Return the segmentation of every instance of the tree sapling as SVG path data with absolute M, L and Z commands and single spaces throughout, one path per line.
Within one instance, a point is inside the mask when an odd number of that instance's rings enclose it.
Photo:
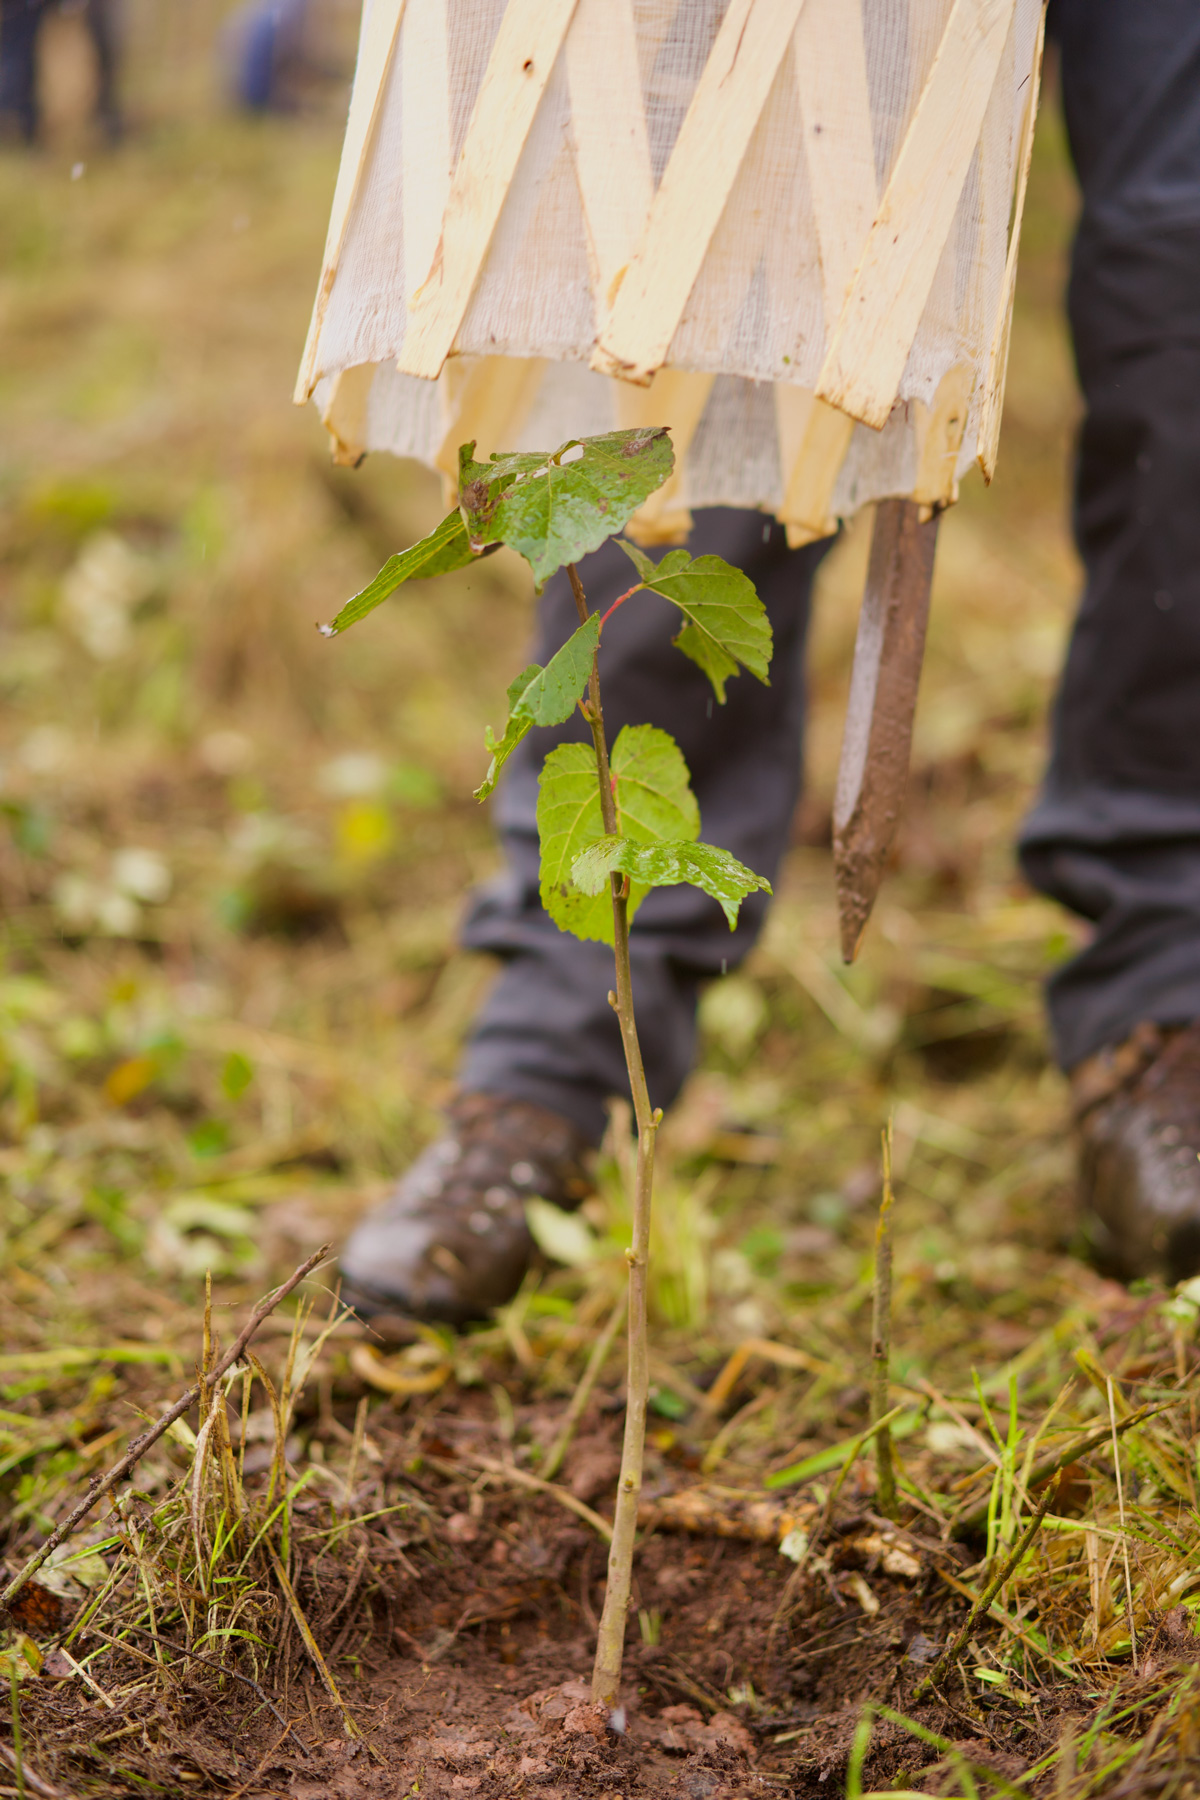
M 603 616 L 591 611 L 575 564 L 623 528 L 636 510 L 671 474 L 674 458 L 666 428 L 617 431 L 569 442 L 552 453 L 495 454 L 485 463 L 474 461 L 474 442 L 460 449 L 458 505 L 427 538 L 399 554 L 321 630 L 332 637 L 362 619 L 407 580 L 450 572 L 505 543 L 527 559 L 539 590 L 557 569 L 565 567 L 578 610 L 580 625 L 544 668 L 530 664 L 508 688 L 508 718 L 500 736 L 486 732 L 491 761 L 476 798 L 489 796 L 505 761 L 532 727 L 563 724 L 579 706 L 592 742 L 562 744 L 547 754 L 541 771 L 537 812 L 543 904 L 559 928 L 614 947 L 615 988 L 609 997 L 618 1017 L 638 1133 L 628 1300 L 628 1400 L 606 1592 L 593 1671 L 592 1700 L 613 1707 L 619 1690 L 641 1485 L 648 1394 L 647 1275 L 655 1144 L 662 1112 L 651 1106 L 638 1038 L 630 970 L 629 923 L 651 887 L 692 884 L 717 900 L 733 930 L 743 898 L 770 885 L 723 849 L 700 841 L 700 818 L 684 757 L 669 734 L 649 724 L 624 727 L 610 748 L 605 731 L 598 660 L 605 626 L 613 611 L 640 592 L 652 591 L 674 603 L 682 617 L 675 645 L 704 671 L 723 704 L 726 682 L 744 668 L 765 683 L 772 649 L 771 624 L 749 578 L 717 557 L 671 550 L 657 563 L 622 538 L 637 578 Z

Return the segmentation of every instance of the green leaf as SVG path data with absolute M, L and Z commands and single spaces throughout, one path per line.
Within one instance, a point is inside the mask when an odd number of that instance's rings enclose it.
M 639 842 L 670 841 L 692 841 L 700 835 L 700 816 L 685 760 L 673 738 L 664 731 L 649 725 L 625 727 L 617 737 L 610 759 L 620 834 Z
M 707 555 L 692 559 L 685 550 L 672 550 L 656 565 L 639 548 L 619 539 L 621 547 L 633 561 L 646 588 L 662 595 L 680 609 L 686 621 L 673 643 L 710 678 L 719 703 L 725 702 L 725 683 L 742 665 L 766 685 L 773 641 L 771 627 L 763 605 L 748 577 L 716 556 Z
M 733 931 L 742 899 L 755 890 L 772 891 L 766 879 L 754 874 L 723 848 L 703 843 L 637 843 L 624 836 L 604 837 L 588 846 L 576 859 L 571 870 L 573 884 L 587 894 L 599 894 L 609 886 L 609 874 L 619 871 L 644 888 L 685 884 L 696 886 L 718 901 Z
M 594 749 L 589 745 L 567 744 L 550 752 L 541 774 L 537 815 L 541 854 L 541 899 L 557 926 L 581 938 L 613 943 L 610 895 L 599 890 L 585 895 L 571 879 L 571 869 L 581 853 L 603 833 Z M 699 836 L 699 813 L 682 754 L 668 734 L 648 724 L 621 730 L 610 758 L 619 826 L 626 839 L 636 842 L 689 841 Z M 629 913 L 632 918 L 647 888 L 635 882 L 629 897 Z
M 594 613 L 577 629 L 544 669 L 537 674 L 526 689 L 519 703 L 538 726 L 547 726 L 563 722 L 570 716 L 587 685 L 600 633 L 600 616 Z
M 404 551 L 390 558 L 372 582 L 343 606 L 330 624 L 321 627 L 322 634 L 331 637 L 337 635 L 369 614 L 405 582 L 414 579 L 426 579 L 453 571 L 468 564 L 482 552 L 471 547 L 461 514 L 457 510 L 447 516 L 432 533 Z
M 520 701 L 529 685 L 543 671 L 541 665 L 533 664 L 524 669 L 507 690 L 508 715 L 502 735 L 497 740 L 490 725 L 484 728 L 485 748 L 492 754 L 488 770 L 482 785 L 474 791 L 474 796 L 479 802 L 489 797 L 493 790 L 500 770 L 508 758 L 532 727 L 533 720 L 530 714 L 520 710 Z
M 572 885 L 569 874 L 574 860 L 592 839 L 603 832 L 595 752 L 590 744 L 564 744 L 553 749 L 545 759 L 539 781 L 537 820 L 541 854 L 540 887 L 541 902 L 559 928 L 580 937 L 612 943 L 611 905 L 607 897 L 588 898 Z
M 485 731 L 485 747 L 493 754 L 488 773 L 474 797 L 483 801 L 492 792 L 501 767 L 533 725 L 546 726 L 561 723 L 569 717 L 587 685 L 600 631 L 600 615 L 594 614 L 576 630 L 545 668 L 531 663 L 508 688 L 509 715 L 501 738 L 496 740 L 489 726 Z
M 581 557 L 621 530 L 644 500 L 668 478 L 675 462 L 667 427 L 616 431 L 566 443 L 553 453 L 495 454 L 486 464 L 473 460 L 474 442 L 460 448 L 458 500 L 472 548 L 479 552 L 487 545 L 503 541 L 529 561 L 539 591 L 554 570 Z

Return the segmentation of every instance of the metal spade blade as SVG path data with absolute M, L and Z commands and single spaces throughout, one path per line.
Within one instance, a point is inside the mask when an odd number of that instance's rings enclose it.
M 847 964 L 855 958 L 878 891 L 899 818 L 907 783 L 914 713 L 924 649 L 938 522 L 937 515 L 921 523 L 919 506 L 914 501 L 893 499 L 877 504 L 866 584 L 859 618 L 845 729 L 834 802 L 834 856 L 842 955 Z

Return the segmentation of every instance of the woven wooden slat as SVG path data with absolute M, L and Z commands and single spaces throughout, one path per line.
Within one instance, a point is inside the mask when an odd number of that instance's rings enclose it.
M 780 386 L 775 391 L 777 431 L 781 463 L 785 473 L 784 495 L 778 518 L 787 527 L 789 542 L 795 547 L 830 534 L 837 527 L 831 508 L 833 491 L 854 431 L 854 421 L 807 390 Z
M 642 505 L 629 521 L 628 534 L 644 546 L 681 542 L 691 526 L 691 513 L 682 500 L 685 458 L 710 395 L 715 378 L 710 374 L 660 369 L 646 388 L 623 384 L 616 390 L 618 427 L 629 428 L 667 424 L 671 430 L 676 465 L 669 480 Z
M 498 450 L 508 448 L 515 442 L 547 370 L 547 363 L 541 359 L 492 357 L 453 359 L 446 367 L 443 387 L 445 431 L 434 460 L 444 479 L 446 505 L 456 504 L 458 481 L 458 454 L 461 444 L 474 440 L 478 458 L 483 459 Z
M 1033 70 L 1029 84 L 1022 125 L 1017 182 L 1003 288 L 997 318 L 990 342 L 978 436 L 979 447 L 976 459 L 989 485 L 995 472 L 1009 351 L 1021 225 L 1033 148 L 1045 38 L 1045 15 L 1043 11 L 1038 28 Z
M 1014 8 L 1014 0 L 956 0 L 915 113 L 906 134 L 840 316 L 832 334 L 817 385 L 818 396 L 879 430 L 890 414 L 976 146 Z
M 822 268 L 822 281 L 827 321 L 838 316 L 875 217 L 878 193 L 864 42 L 861 0 L 807 0 L 796 29 L 793 52 Z
M 593 291 L 601 322 L 643 231 L 653 195 L 650 154 L 643 103 L 632 0 L 581 0 L 565 46 L 576 170 L 593 268 Z
M 795 31 L 793 53 L 821 262 L 826 319 L 837 318 L 876 213 L 877 191 L 861 0 L 808 0 Z M 853 420 L 815 395 L 780 389 L 777 396 L 777 420 L 785 486 L 780 516 L 794 545 L 826 536 L 835 526 L 831 497 L 853 434 Z
M 332 459 L 335 465 L 353 467 L 360 462 L 367 449 L 367 421 L 369 396 L 375 372 L 371 365 L 361 365 L 341 372 L 332 379 L 322 412 L 322 420 L 332 440 Z
M 686 114 L 649 213 L 642 242 L 622 282 L 592 359 L 593 368 L 644 385 L 663 363 L 769 91 L 788 46 L 803 0 L 731 0 Z
M 318 374 L 317 361 L 320 334 L 336 275 L 354 198 L 377 120 L 381 99 L 406 0 L 374 0 L 369 12 L 364 14 L 345 142 L 334 194 L 318 290 L 294 397 L 301 404 L 310 397 Z
M 402 191 L 406 298 L 410 301 L 431 272 L 441 236 L 442 221 L 450 190 L 452 146 L 447 0 L 408 0 L 401 74 L 402 107 L 400 124 L 404 166 L 420 173 L 420 178 L 405 181 Z
M 454 342 L 490 244 L 516 168 L 575 8 L 576 0 L 509 0 L 474 108 L 446 202 L 439 249 L 429 277 L 411 298 L 408 329 L 396 365 L 401 373 L 436 379 Z
M 941 380 L 932 405 L 914 401 L 914 439 L 917 456 L 917 471 L 910 497 L 923 509 L 922 518 L 928 518 L 931 512 L 951 504 L 957 497 L 956 467 L 975 383 L 975 368 L 970 362 L 954 365 Z

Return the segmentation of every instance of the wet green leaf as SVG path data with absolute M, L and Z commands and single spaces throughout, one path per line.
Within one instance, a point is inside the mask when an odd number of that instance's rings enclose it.
M 473 549 L 504 542 L 528 560 L 539 590 L 556 569 L 578 560 L 623 528 L 636 509 L 670 476 L 675 460 L 666 427 L 616 431 L 564 444 L 553 453 L 532 452 L 496 455 L 484 464 L 473 460 L 474 442 L 460 449 L 459 486 L 460 507 Z
M 485 732 L 485 747 L 493 754 L 488 772 L 475 797 L 482 801 L 492 792 L 501 767 L 532 726 L 550 726 L 567 720 L 586 688 L 600 631 L 600 618 L 595 613 L 577 629 L 544 669 L 538 664 L 529 665 L 508 688 L 509 715 L 502 736 L 497 740 L 489 727 Z
M 570 878 L 575 859 L 603 833 L 594 750 L 588 745 L 561 745 L 546 758 L 541 777 L 537 814 L 541 854 L 541 894 L 543 905 L 559 926 L 579 937 L 612 943 L 612 919 L 610 895 L 600 889 L 586 895 Z M 693 841 L 700 833 L 699 813 L 682 754 L 669 734 L 649 725 L 624 728 L 615 742 L 610 759 L 618 819 L 624 842 Z M 647 888 L 635 882 L 628 899 L 632 918 Z
M 718 901 L 732 931 L 743 899 L 754 890 L 772 891 L 768 882 L 745 867 L 727 851 L 710 844 L 669 842 L 639 843 L 625 836 L 602 838 L 585 848 L 570 869 L 573 884 L 587 894 L 600 894 L 607 888 L 610 873 L 621 872 L 642 888 L 687 884 L 697 887 Z
M 662 595 L 680 609 L 686 621 L 673 643 L 709 677 L 719 702 L 725 703 L 725 683 L 743 666 L 765 684 L 773 646 L 772 630 L 764 607 L 747 575 L 715 556 L 707 555 L 692 559 L 686 550 L 671 550 L 657 565 L 636 546 L 619 539 L 621 547 L 632 560 L 646 588 Z
M 404 551 L 392 556 L 368 586 L 344 604 L 330 624 L 320 627 L 324 636 L 335 636 L 368 615 L 404 583 L 413 579 L 428 579 L 467 566 L 480 552 L 471 548 L 461 514 L 455 509 L 427 536 Z

